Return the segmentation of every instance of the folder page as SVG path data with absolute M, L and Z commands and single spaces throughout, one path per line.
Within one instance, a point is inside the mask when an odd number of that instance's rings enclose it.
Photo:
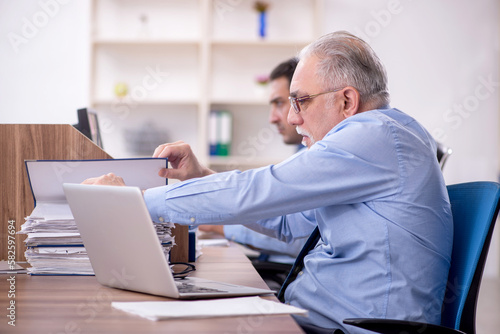
M 29 160 L 25 162 L 31 187 L 35 202 L 42 201 L 46 202 L 61 201 L 65 201 L 65 198 L 62 186 L 63 183 L 80 183 L 88 178 L 100 176 L 111 172 L 123 178 L 127 186 L 134 186 L 144 189 L 161 186 L 166 184 L 166 179 L 158 176 L 158 171 L 162 168 L 167 168 L 167 159 L 161 158 L 142 158 L 140 159 L 116 159 L 94 160 Z

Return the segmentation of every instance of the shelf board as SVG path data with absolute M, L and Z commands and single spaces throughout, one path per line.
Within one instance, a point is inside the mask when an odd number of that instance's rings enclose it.
M 248 167 L 256 167 L 265 166 L 278 163 L 286 159 L 278 159 L 270 157 L 255 157 L 250 159 L 248 156 L 209 156 L 209 162 L 210 166 L 215 166 L 234 165 Z
M 215 98 L 215 99 L 208 100 L 211 105 L 234 105 L 255 106 L 267 106 L 270 102 L 266 99 L 259 98 L 251 99 L 233 99 Z
M 147 106 L 164 105 L 191 105 L 196 106 L 200 103 L 196 98 L 190 99 L 166 99 L 168 98 L 162 99 L 148 99 L 139 101 L 135 101 L 126 98 L 122 99 L 114 98 L 109 99 L 96 99 L 91 102 L 95 105 L 104 105 L 127 104 L 134 104 Z
M 213 46 L 261 46 L 290 47 L 294 47 L 298 46 L 302 47 L 307 45 L 312 41 L 294 41 L 272 40 L 258 40 L 260 39 L 252 40 L 216 40 L 218 39 L 210 41 Z
M 165 45 L 196 46 L 200 44 L 200 40 L 190 39 L 183 40 L 179 39 L 157 38 L 141 38 L 143 39 L 135 38 L 96 38 L 91 42 L 96 46 L 145 46 L 149 45 L 153 46 L 158 45 Z
M 229 15 L 221 17 L 214 6 L 218 0 L 178 0 L 165 2 L 155 0 L 143 2 L 113 0 L 105 1 L 91 0 L 91 19 L 89 32 L 91 64 L 90 71 L 89 104 L 109 116 L 111 121 L 118 119 L 117 128 L 124 131 L 150 119 L 163 119 L 158 124 L 173 140 L 182 139 L 190 144 L 201 162 L 218 170 L 237 168 L 244 170 L 278 163 L 287 158 L 287 149 L 276 140 L 254 154 L 245 156 L 242 144 L 250 145 L 249 136 L 265 136 L 266 132 L 258 132 L 268 126 L 269 90 L 256 87 L 255 76 L 269 71 L 280 62 L 294 55 L 320 35 L 321 21 L 320 0 L 272 1 L 277 8 L 283 9 L 282 13 L 271 19 L 275 25 L 269 29 L 269 35 L 262 40 L 255 32 L 255 12 L 248 1 L 226 1 L 234 11 Z M 208 155 L 210 110 L 230 110 L 234 115 L 233 130 L 233 155 L 226 157 L 212 157 Z M 168 82 L 159 82 L 157 90 L 146 95 L 134 90 L 134 83 L 140 84 L 150 72 L 146 66 L 158 71 L 168 71 Z M 113 131 L 109 136 L 116 156 L 129 154 L 120 135 L 121 131 Z M 113 93 L 117 80 L 128 81 L 130 94 L 124 99 L 118 99 Z M 130 118 L 121 120 L 117 117 L 124 116 L 123 107 L 130 107 Z M 147 18 L 147 28 L 141 21 L 144 14 Z M 297 17 L 301 18 L 299 23 L 295 22 Z

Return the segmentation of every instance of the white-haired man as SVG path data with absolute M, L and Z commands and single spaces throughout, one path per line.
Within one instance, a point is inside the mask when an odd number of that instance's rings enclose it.
M 416 120 L 389 105 L 386 74 L 383 65 L 370 47 L 362 40 L 346 32 L 337 32 L 323 36 L 303 50 L 290 87 L 291 108 L 287 122 L 297 127 L 308 150 L 276 165 L 243 172 L 235 171 L 210 175 L 210 171 L 199 164 L 189 148 L 183 143 L 161 145 L 154 156 L 168 157 L 174 168 L 168 171 L 190 177 L 208 175 L 201 178 L 145 191 L 145 200 L 154 221 L 169 221 L 181 224 L 244 224 L 258 231 L 288 241 L 304 236 L 302 211 L 314 210 L 320 239 L 305 257 L 302 271 L 285 291 L 285 302 L 310 310 L 308 319 L 296 318 L 305 328 L 309 325 L 341 330 L 347 333 L 365 333 L 365 331 L 343 325 L 342 319 L 356 317 L 366 318 L 375 317 L 420 321 L 438 324 L 449 269 L 452 241 L 452 216 L 446 188 L 436 157 L 436 142 Z M 123 184 L 112 175 L 88 180 L 88 183 Z

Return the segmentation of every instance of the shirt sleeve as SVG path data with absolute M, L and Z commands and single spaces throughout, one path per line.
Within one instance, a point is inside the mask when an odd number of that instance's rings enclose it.
M 292 257 L 296 257 L 302 248 L 305 242 L 305 238 L 300 238 L 294 239 L 291 243 L 287 243 L 251 230 L 241 225 L 225 225 L 224 228 L 225 237 L 231 240 L 251 247 L 267 254 L 284 254 Z
M 285 254 L 294 257 L 298 255 L 310 234 L 316 225 L 313 211 L 308 211 L 296 217 L 304 219 L 300 223 L 304 231 L 301 236 L 297 235 L 287 238 L 288 242 L 285 240 L 281 240 L 282 236 L 276 235 L 275 228 L 268 229 L 262 227 L 263 220 L 250 225 L 254 230 L 249 227 L 241 225 L 224 225 L 224 231 L 225 237 L 233 241 L 243 244 L 248 245 L 268 254 Z M 281 223 L 282 217 L 277 217 L 269 220 L 275 222 L 268 225 L 273 227 Z
M 302 237 L 310 233 L 310 226 L 305 227 L 295 222 L 303 220 L 296 213 L 330 205 L 358 203 L 395 195 L 399 187 L 399 170 L 394 138 L 382 119 L 375 117 L 365 117 L 361 114 L 349 118 L 330 131 L 323 140 L 319 141 L 307 151 L 293 156 L 281 163 L 243 172 L 235 171 L 221 173 L 157 188 L 150 189 L 145 192 L 145 200 L 154 221 L 166 221 L 187 225 L 212 224 L 248 224 L 256 228 L 272 231 L 283 240 L 289 241 L 293 238 Z

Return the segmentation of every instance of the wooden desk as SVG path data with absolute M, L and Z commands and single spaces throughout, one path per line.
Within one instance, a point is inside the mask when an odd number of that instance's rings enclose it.
M 95 277 L 63 276 L 33 276 L 18 274 L 15 278 L 15 327 L 8 325 L 8 310 L 10 299 L 8 295 L 10 287 L 8 279 L 11 275 L 1 274 L 0 279 L 0 328 L 0 333 L 49 333 L 54 334 L 69 333 L 218 333 L 303 333 L 291 316 L 255 316 L 186 320 L 173 320 L 154 322 L 111 308 L 111 301 L 153 301 L 170 300 L 165 298 L 104 287 L 97 282 Z M 268 288 L 246 257 L 235 246 L 230 247 L 208 247 L 203 249 L 203 255 L 198 259 L 194 276 L 262 288 Z

